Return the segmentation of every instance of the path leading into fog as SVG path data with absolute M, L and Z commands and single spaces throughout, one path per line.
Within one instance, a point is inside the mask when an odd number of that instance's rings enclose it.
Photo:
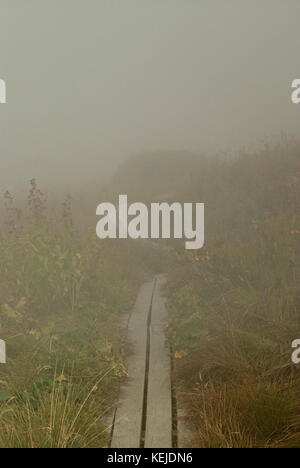
M 126 384 L 121 392 L 120 403 L 115 414 L 113 426 L 111 448 L 136 448 L 140 447 L 153 448 L 172 448 L 172 428 L 173 422 L 172 411 L 171 366 L 170 353 L 165 338 L 164 327 L 167 320 L 167 315 L 162 294 L 162 288 L 165 282 L 164 275 L 159 275 L 154 279 L 144 284 L 141 288 L 131 315 L 129 319 L 128 330 L 128 337 L 133 346 L 133 351 L 128 360 L 128 378 Z

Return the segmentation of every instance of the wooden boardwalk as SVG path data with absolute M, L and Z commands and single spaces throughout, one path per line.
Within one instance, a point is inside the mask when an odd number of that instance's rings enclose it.
M 121 393 L 120 403 L 115 415 L 111 444 L 111 448 L 137 448 L 141 447 L 154 448 L 172 448 L 172 403 L 171 380 L 171 365 L 169 352 L 164 333 L 164 326 L 167 319 L 167 315 L 162 294 L 162 288 L 165 281 L 165 277 L 159 274 L 155 279 L 144 284 L 139 293 L 133 310 L 129 320 L 128 331 L 128 337 L 133 345 L 133 353 L 128 359 L 128 379 Z

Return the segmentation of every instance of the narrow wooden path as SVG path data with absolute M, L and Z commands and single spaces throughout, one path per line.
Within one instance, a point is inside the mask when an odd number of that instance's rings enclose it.
M 128 337 L 133 345 L 133 353 L 128 359 L 128 372 L 129 376 L 125 386 L 122 390 L 120 404 L 116 411 L 113 426 L 111 448 L 137 448 L 141 447 L 154 448 L 172 448 L 172 402 L 171 379 L 171 366 L 170 353 L 165 339 L 164 326 L 167 320 L 167 315 L 162 294 L 162 290 L 165 280 L 164 275 L 159 275 L 155 279 L 144 284 L 139 293 L 133 310 L 129 320 L 128 331 Z

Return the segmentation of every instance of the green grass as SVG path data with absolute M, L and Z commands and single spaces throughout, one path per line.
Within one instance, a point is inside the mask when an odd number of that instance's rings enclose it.
M 254 157 L 248 156 L 222 166 L 214 179 L 204 180 L 203 187 L 192 186 L 188 189 L 195 194 L 201 189 L 207 202 L 207 232 L 205 248 L 197 253 L 174 252 L 167 294 L 169 315 L 168 336 L 175 353 L 177 383 L 187 394 L 186 403 L 196 435 L 191 444 L 202 447 L 279 447 L 300 446 L 300 392 L 300 369 L 291 362 L 291 342 L 300 335 L 299 310 L 299 184 L 299 151 L 293 148 L 288 152 L 278 149 Z
M 112 244 L 100 242 L 94 233 L 87 233 L 85 237 L 80 237 L 73 226 L 70 199 L 63 204 L 61 217 L 50 215 L 43 195 L 32 180 L 27 210 L 23 208 L 23 217 L 17 208 L 12 197 L 6 193 L 6 228 L 0 234 L 0 337 L 7 342 L 7 364 L 0 367 L 0 447 L 75 447 L 106 446 L 107 434 L 104 430 L 103 417 L 107 415 L 117 398 L 120 385 L 127 373 L 126 366 L 127 342 L 122 321 L 132 306 L 138 285 L 139 265 L 134 265 L 135 260 L 130 247 L 118 243 Z

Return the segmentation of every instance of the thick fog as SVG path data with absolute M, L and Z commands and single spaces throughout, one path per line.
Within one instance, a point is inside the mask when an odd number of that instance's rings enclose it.
M 126 158 L 145 151 L 168 150 L 205 153 L 224 152 L 230 155 L 243 148 L 251 148 L 284 135 L 297 135 L 300 121 L 300 108 L 292 104 L 290 97 L 292 80 L 299 77 L 299 30 L 300 0 L 251 0 L 116 0 L 0 0 L 0 78 L 5 80 L 7 87 L 7 104 L 0 106 L 0 156 L 1 160 L 0 191 L 21 186 L 34 176 L 43 184 L 56 188 L 85 187 L 110 175 Z

